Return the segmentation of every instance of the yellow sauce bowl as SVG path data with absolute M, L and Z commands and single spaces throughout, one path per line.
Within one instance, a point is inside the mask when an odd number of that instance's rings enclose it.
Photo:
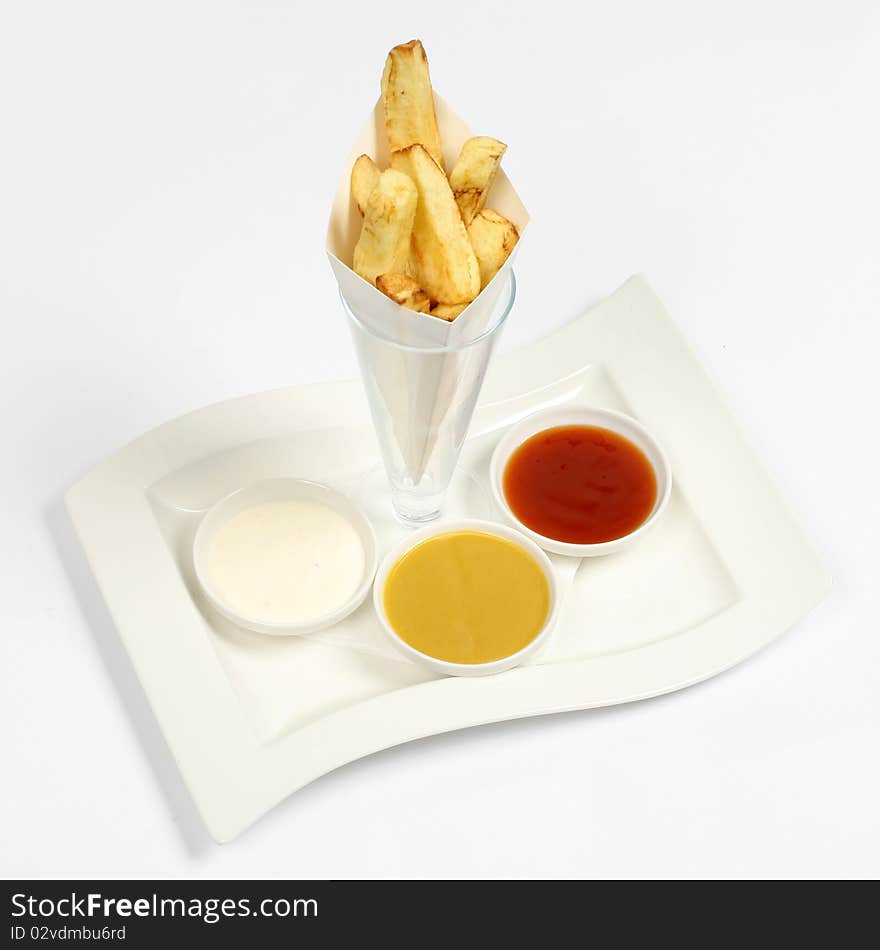
M 400 653 L 444 675 L 475 676 L 498 673 L 523 663 L 546 643 L 556 625 L 560 599 L 557 579 L 549 558 L 535 543 L 513 528 L 489 521 L 461 520 L 421 529 L 406 537 L 387 554 L 377 573 L 373 594 L 374 605 L 379 622 Z

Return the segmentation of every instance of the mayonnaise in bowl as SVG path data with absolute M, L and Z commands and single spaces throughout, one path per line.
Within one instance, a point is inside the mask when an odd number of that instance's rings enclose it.
M 194 565 L 199 582 L 214 607 L 236 624 L 261 633 L 287 635 L 314 632 L 345 618 L 365 598 L 376 567 L 376 543 L 369 521 L 343 495 L 321 484 L 286 478 L 257 482 L 226 497 L 207 512 L 197 532 L 194 547 Z

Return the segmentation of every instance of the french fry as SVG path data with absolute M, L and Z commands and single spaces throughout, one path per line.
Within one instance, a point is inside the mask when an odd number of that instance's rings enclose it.
M 421 144 L 416 144 L 391 154 L 392 169 L 405 173 L 412 179 L 418 191 L 418 200 L 412 233 L 413 249 L 416 257 L 418 282 L 431 298 L 439 303 L 450 304 L 468 303 L 480 292 L 480 269 L 446 176 L 427 151 Z
M 351 174 L 351 191 L 361 215 L 364 215 L 368 199 L 378 181 L 381 171 L 370 156 L 363 154 L 354 163 Z
M 506 261 L 519 239 L 517 227 L 505 217 L 490 209 L 483 209 L 474 218 L 467 230 L 467 234 L 479 264 L 481 289 L 487 285 Z
M 494 138 L 479 136 L 467 140 L 464 144 L 458 159 L 450 175 L 449 180 L 465 226 L 469 226 L 474 217 L 483 209 L 507 146 Z
M 465 303 L 461 304 L 450 305 L 446 304 L 436 304 L 430 311 L 431 315 L 440 319 L 446 320 L 448 322 L 453 322 L 463 311 L 469 305 Z
M 412 180 L 402 172 L 390 168 L 380 173 L 377 183 L 370 194 L 365 207 L 365 213 L 360 236 L 353 253 L 353 270 L 367 281 L 374 283 L 379 275 L 404 271 L 410 256 L 410 245 L 419 192 Z
M 407 43 L 394 47 L 388 55 L 381 82 L 388 142 L 390 152 L 404 149 L 416 143 L 422 144 L 441 169 L 445 170 L 427 59 L 421 41 L 413 40 Z
M 430 298 L 422 289 L 414 278 L 402 273 L 391 273 L 378 276 L 376 280 L 376 285 L 379 290 L 391 299 L 405 308 L 424 313 L 428 313 L 430 309 Z

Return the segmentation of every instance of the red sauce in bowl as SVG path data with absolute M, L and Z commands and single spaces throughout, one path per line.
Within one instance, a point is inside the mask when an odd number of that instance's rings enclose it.
M 546 429 L 530 437 L 513 452 L 507 463 L 503 478 L 504 495 L 512 512 L 526 527 L 547 538 L 574 544 L 593 544 L 618 539 L 634 531 L 650 516 L 657 498 L 657 482 L 654 468 L 642 450 L 626 438 L 611 430 L 594 426 L 570 425 Z

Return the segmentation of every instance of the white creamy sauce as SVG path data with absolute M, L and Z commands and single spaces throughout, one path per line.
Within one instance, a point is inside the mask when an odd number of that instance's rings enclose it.
M 353 594 L 363 578 L 365 566 L 365 554 L 361 540 L 355 528 L 342 514 L 317 502 L 291 500 L 258 504 L 236 514 L 218 529 L 210 545 L 208 556 L 208 574 L 217 593 L 236 611 L 252 619 L 270 623 L 307 621 L 341 607 Z

